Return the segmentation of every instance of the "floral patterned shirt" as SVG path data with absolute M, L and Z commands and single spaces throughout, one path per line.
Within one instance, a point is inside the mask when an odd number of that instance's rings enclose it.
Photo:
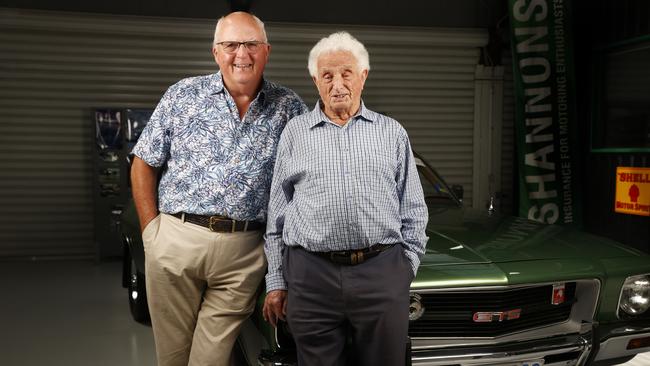
M 224 86 L 221 73 L 183 79 L 169 88 L 158 104 L 132 152 L 150 166 L 163 168 L 158 190 L 159 210 L 165 213 L 182 212 L 205 215 L 223 215 L 239 220 L 250 220 L 265 221 L 270 187 L 278 140 L 285 125 L 290 119 L 307 111 L 306 106 L 297 94 L 291 90 L 265 80 L 259 93 L 250 105 L 245 117 L 241 120 L 235 102 Z

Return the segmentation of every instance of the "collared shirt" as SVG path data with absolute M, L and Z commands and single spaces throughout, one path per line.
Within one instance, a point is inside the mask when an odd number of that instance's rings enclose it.
M 359 113 L 341 127 L 331 122 L 318 106 L 311 112 L 292 119 L 281 136 L 271 189 L 265 247 L 268 263 L 266 281 L 267 291 L 286 288 L 281 266 L 284 246 L 300 246 L 309 251 L 334 251 L 365 248 L 379 243 L 403 245 L 415 273 L 425 249 L 428 213 L 407 133 L 397 121 L 367 109 L 362 103 Z
M 153 167 L 163 167 L 163 173 L 158 190 L 160 211 L 166 213 L 182 212 L 205 215 L 223 215 L 239 220 L 265 221 L 268 201 L 268 195 L 278 139 L 287 121 L 308 110 L 298 95 L 289 89 L 264 80 L 261 90 L 251 104 L 245 116 L 241 120 L 234 100 L 225 87 L 220 73 L 183 79 L 168 89 L 156 108 L 133 150 L 134 154 Z

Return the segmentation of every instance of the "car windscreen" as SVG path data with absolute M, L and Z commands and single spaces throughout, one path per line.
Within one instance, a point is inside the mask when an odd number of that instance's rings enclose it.
M 435 201 L 447 201 L 456 204 L 456 202 L 447 185 L 430 167 L 425 164 L 423 160 L 416 156 L 415 160 L 420 180 L 422 185 L 426 202 Z

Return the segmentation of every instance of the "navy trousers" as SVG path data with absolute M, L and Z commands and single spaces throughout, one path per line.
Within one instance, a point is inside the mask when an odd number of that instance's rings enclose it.
M 346 359 L 353 358 L 353 364 L 361 366 L 401 366 L 405 364 L 408 334 L 409 289 L 413 276 L 410 264 L 401 245 L 395 246 L 362 263 L 352 266 L 336 264 L 300 248 L 286 248 L 283 268 L 288 287 L 287 322 L 296 342 L 299 366 L 341 366 L 346 364 Z M 348 338 L 350 343 L 346 346 Z

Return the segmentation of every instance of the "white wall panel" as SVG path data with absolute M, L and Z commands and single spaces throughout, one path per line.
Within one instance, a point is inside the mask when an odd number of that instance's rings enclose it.
M 511 56 L 509 50 L 503 59 L 504 71 L 504 83 L 502 137 L 501 185 L 501 193 L 499 202 L 500 208 L 504 213 L 513 214 L 515 209 L 514 204 L 516 200 L 515 193 L 515 174 L 516 170 L 515 151 L 515 127 L 514 123 L 515 109 L 513 72 Z

